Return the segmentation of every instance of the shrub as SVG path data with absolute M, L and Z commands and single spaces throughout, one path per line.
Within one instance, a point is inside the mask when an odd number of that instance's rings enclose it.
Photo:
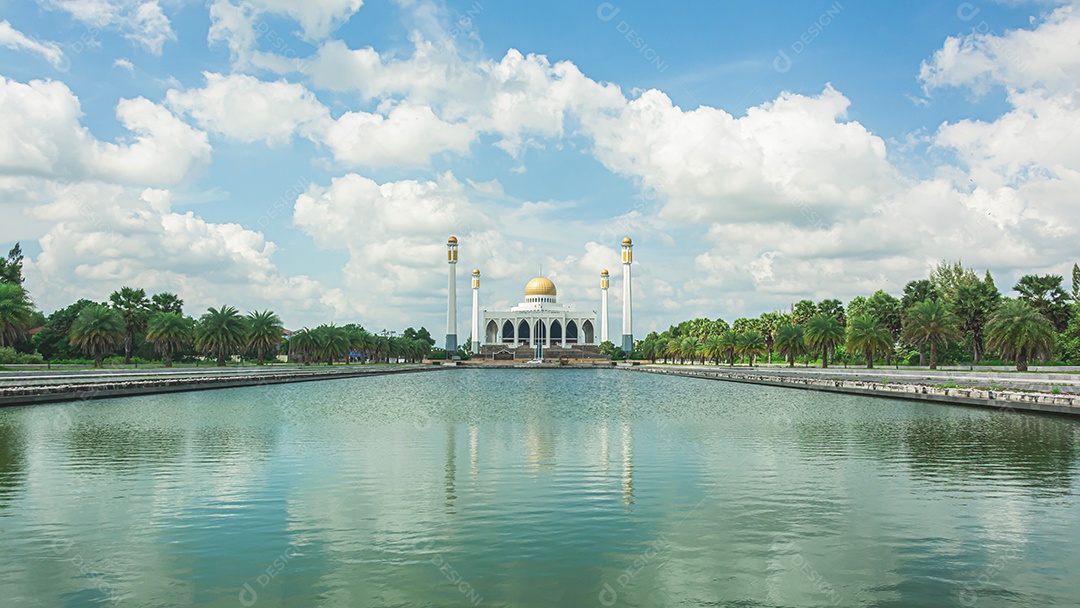
M 0 365 L 23 364 L 44 364 L 44 359 L 40 353 L 18 353 L 13 347 L 0 347 Z

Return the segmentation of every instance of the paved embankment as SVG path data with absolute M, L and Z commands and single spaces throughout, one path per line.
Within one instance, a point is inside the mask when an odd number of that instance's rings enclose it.
M 24 378 L 0 384 L 0 406 L 26 405 L 55 402 L 97 399 L 141 395 L 315 381 L 431 371 L 442 369 L 434 366 L 395 366 L 352 366 L 345 369 L 296 369 L 287 371 L 239 370 L 206 370 L 199 372 L 187 370 L 170 373 L 158 370 L 149 377 L 145 374 L 117 373 L 99 377 L 74 374 L 68 377 L 48 377 L 46 383 L 41 383 L 43 378 Z
M 948 388 L 900 379 L 879 382 L 867 379 L 846 379 L 805 372 L 787 373 L 775 370 L 763 371 L 747 371 L 716 368 L 696 368 L 648 365 L 630 368 L 634 371 L 811 390 L 924 401 L 1000 409 L 1071 415 L 1080 415 L 1080 395 L 1043 392 L 1026 392 L 986 388 Z M 954 382 L 960 379 L 950 376 Z

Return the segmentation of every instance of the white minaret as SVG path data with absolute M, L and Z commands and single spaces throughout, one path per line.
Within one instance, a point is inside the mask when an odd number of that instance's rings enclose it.
M 449 267 L 448 288 L 448 302 L 447 319 L 446 342 L 445 347 L 448 352 L 452 354 L 457 350 L 456 319 L 456 266 L 458 258 L 458 239 L 454 236 L 449 236 L 447 244 L 448 250 L 447 254 Z
M 631 266 L 633 261 L 632 254 L 632 238 L 626 237 L 622 242 L 623 286 L 622 349 L 629 356 L 634 347 L 632 324 L 632 289 Z
M 479 354 L 481 348 L 480 331 L 479 303 L 480 273 L 479 269 L 474 269 L 472 273 L 472 292 L 473 296 L 472 315 L 472 322 L 471 326 L 472 338 L 471 346 L 473 354 Z
M 609 341 L 609 309 L 608 300 L 609 274 L 608 270 L 604 269 L 601 274 L 601 288 L 602 292 L 601 307 L 601 329 L 600 342 Z

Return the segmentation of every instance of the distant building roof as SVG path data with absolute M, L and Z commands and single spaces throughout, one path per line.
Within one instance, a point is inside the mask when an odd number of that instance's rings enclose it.
M 44 326 L 40 326 L 29 330 L 28 331 L 27 333 L 31 336 L 35 335 L 40 332 L 44 329 Z

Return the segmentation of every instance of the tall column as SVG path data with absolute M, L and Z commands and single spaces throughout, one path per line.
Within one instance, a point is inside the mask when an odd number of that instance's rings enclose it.
M 634 346 L 632 324 L 632 287 L 631 266 L 633 261 L 632 252 L 632 238 L 627 237 L 622 240 L 623 286 L 622 350 L 628 355 L 632 352 Z
M 482 342 L 480 331 L 479 304 L 480 272 L 478 268 L 473 270 L 472 275 L 473 307 L 472 308 L 472 353 L 479 354 Z
M 449 267 L 448 284 L 448 300 L 447 323 L 445 347 L 448 352 L 452 354 L 457 350 L 456 319 L 456 266 L 458 258 L 458 240 L 455 236 L 450 236 L 447 243 L 448 250 L 447 257 Z
M 604 342 L 609 340 L 609 306 L 608 301 L 609 273 L 607 269 L 604 269 L 601 274 L 601 287 L 602 291 L 601 308 L 601 323 L 600 342 Z

